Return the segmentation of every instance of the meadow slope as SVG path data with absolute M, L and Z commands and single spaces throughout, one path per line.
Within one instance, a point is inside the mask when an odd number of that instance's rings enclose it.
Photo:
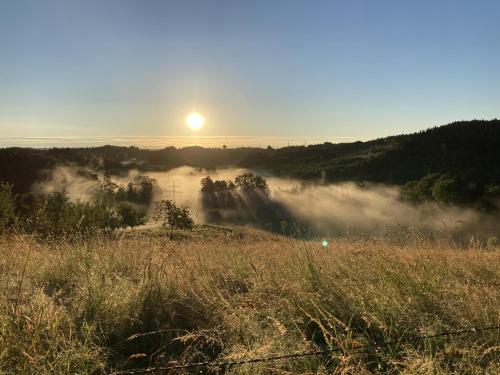
M 202 371 L 240 374 L 328 373 L 491 374 L 500 373 L 500 331 L 496 331 L 418 342 L 396 344 L 374 349 L 354 350 L 355 346 L 436 333 L 447 330 L 498 325 L 500 321 L 500 251 L 476 248 L 460 249 L 448 244 L 429 243 L 416 238 L 403 245 L 393 241 L 350 239 L 332 241 L 326 249 L 317 241 L 304 242 L 247 228 L 220 228 L 204 226 L 189 234 L 178 232 L 175 241 L 158 232 L 127 234 L 117 238 L 78 243 L 39 243 L 29 237 L 17 236 L 0 238 L 0 373 L 94 374 L 204 360 L 223 360 L 256 357 L 335 346 L 341 347 L 327 356 L 313 356 Z

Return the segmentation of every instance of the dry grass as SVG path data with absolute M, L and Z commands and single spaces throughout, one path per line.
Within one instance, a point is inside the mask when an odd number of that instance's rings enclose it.
M 499 331 L 361 351 L 352 350 L 354 346 L 467 327 L 497 325 L 500 321 L 500 251 L 454 249 L 445 245 L 420 244 L 404 247 L 369 240 L 334 242 L 327 250 L 314 242 L 304 242 L 270 235 L 250 229 L 214 231 L 205 228 L 203 235 L 172 242 L 162 235 L 127 236 L 114 240 L 99 240 L 75 245 L 66 243 L 40 244 L 29 238 L 18 237 L 0 240 L 0 373 L 67 374 L 105 373 L 121 369 L 161 365 L 176 362 L 254 357 L 340 345 L 342 349 L 327 357 L 309 357 L 228 368 L 220 371 L 242 374 L 323 373 L 496 374 L 500 372 L 500 335 Z

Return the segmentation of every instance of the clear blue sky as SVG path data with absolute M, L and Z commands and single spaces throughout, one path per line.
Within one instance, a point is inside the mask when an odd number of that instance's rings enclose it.
M 205 115 L 208 123 L 198 136 L 237 136 L 298 137 L 309 139 L 352 137 L 362 139 L 413 131 L 456 120 L 500 117 L 500 0 L 343 1 L 295 0 L 227 0 L 131 1 L 13 0 L 0 2 L 0 138 L 17 137 L 182 136 L 191 134 L 184 124 L 184 117 L 193 109 Z

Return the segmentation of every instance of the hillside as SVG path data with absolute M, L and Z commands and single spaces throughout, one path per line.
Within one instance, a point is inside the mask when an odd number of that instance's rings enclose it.
M 487 182 L 498 183 L 500 179 L 500 119 L 490 121 L 476 121 L 458 122 L 407 135 L 392 136 L 371 141 L 335 144 L 326 143 L 321 145 L 283 148 L 272 152 L 262 152 L 243 161 L 239 164 L 252 168 L 258 167 L 270 169 L 279 174 L 305 178 L 320 178 L 323 174 L 327 181 L 361 180 L 387 183 L 402 184 L 412 180 L 419 179 L 430 173 L 448 173 L 466 175 L 471 178 Z
M 500 119 L 487 121 L 479 120 L 457 122 L 412 134 L 393 136 L 365 142 L 343 143 L 327 143 L 307 146 L 295 146 L 276 149 L 244 148 L 224 149 L 193 147 L 178 149 L 171 147 L 159 150 L 148 150 L 131 147 L 106 146 L 93 148 L 78 148 L 50 149 L 8 148 L 0 150 L 0 180 L 13 183 L 17 192 L 27 192 L 34 181 L 43 178 L 46 171 L 60 164 L 70 164 L 115 174 L 122 174 L 133 168 L 143 171 L 162 171 L 185 165 L 200 168 L 211 169 L 225 167 L 241 167 L 268 172 L 285 177 L 293 177 L 306 180 L 341 181 L 368 181 L 395 184 L 404 184 L 433 173 L 457 175 L 462 181 L 485 185 L 500 185 Z

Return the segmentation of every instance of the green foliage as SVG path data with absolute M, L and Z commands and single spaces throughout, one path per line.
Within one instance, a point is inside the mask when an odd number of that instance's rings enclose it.
M 419 180 L 406 183 L 401 189 L 401 196 L 403 200 L 415 203 L 422 203 L 428 201 L 433 201 L 447 204 L 470 205 L 482 211 L 493 211 L 497 209 L 492 200 L 498 195 L 494 190 L 485 189 L 482 183 L 455 175 L 434 173 L 425 176 Z
M 243 197 L 246 201 L 268 199 L 270 192 L 265 178 L 251 173 L 246 173 L 236 177 L 234 181 L 228 180 L 217 180 L 213 181 L 209 175 L 200 181 L 201 184 L 202 202 L 206 208 L 211 208 L 234 207 L 239 199 L 240 203 Z
M 133 227 L 145 224 L 147 219 L 146 214 L 138 211 L 131 205 L 127 203 L 123 203 L 118 206 L 118 213 L 120 217 L 120 227 Z
M 248 194 L 249 193 L 258 192 L 263 194 L 267 197 L 270 192 L 268 187 L 267 182 L 262 176 L 256 175 L 252 173 L 246 173 L 236 177 L 234 183 L 242 193 Z
M 66 192 L 51 192 L 45 195 L 27 195 L 20 201 L 19 220 L 21 229 L 29 233 L 33 233 L 42 238 L 61 238 L 86 237 L 93 236 L 99 233 L 108 233 L 119 228 L 138 226 L 144 224 L 146 220 L 145 214 L 135 209 L 131 204 L 121 203 L 114 207 L 108 207 L 111 195 L 100 195 L 101 199 L 94 202 L 71 202 Z
M 119 196 L 118 194 L 119 190 L 119 186 L 113 182 L 110 175 L 107 173 L 99 183 L 98 188 L 94 195 L 94 199 L 97 205 L 103 206 L 108 209 L 112 207 L 117 203 Z
M 15 221 L 15 204 L 13 195 L 12 190 L 13 186 L 8 183 L 0 182 L 0 233 L 1 233 L 10 226 L 14 225 Z
M 44 238 L 84 236 L 92 236 L 99 232 L 107 232 L 120 227 L 120 218 L 112 211 L 101 205 L 97 205 L 92 203 L 70 202 L 66 192 L 62 192 L 55 192 L 45 195 L 36 197 L 30 201 L 31 207 L 25 207 L 25 213 L 22 219 L 23 229 L 29 232 L 35 233 L 39 236 Z
M 262 226 L 268 230 L 299 238 L 310 238 L 312 234 L 311 229 L 299 222 L 284 204 L 271 199 L 269 187 L 264 177 L 249 172 L 236 177 L 234 181 L 212 180 L 209 176 L 201 179 L 201 200 L 204 208 L 205 220 L 214 223 L 252 223 Z
M 421 180 L 417 181 L 412 181 L 406 184 L 402 188 L 402 196 L 404 200 L 411 201 L 415 203 L 420 203 L 434 199 L 433 192 L 434 185 L 440 177 L 440 175 L 436 173 L 424 176 Z
M 125 188 L 113 182 L 110 175 L 106 174 L 99 182 L 96 192 L 94 194 L 94 201 L 99 205 L 109 208 L 117 207 L 126 202 L 146 207 L 151 204 L 156 183 L 157 181 L 146 176 L 136 176 L 133 181 L 128 184 Z
M 432 198 L 437 201 L 442 202 L 449 203 L 458 202 L 461 200 L 460 191 L 460 186 L 459 182 L 456 177 L 452 177 L 448 175 L 442 175 L 437 179 L 432 187 Z
M 155 212 L 156 218 L 160 220 L 162 224 L 162 226 L 170 228 L 170 235 L 172 236 L 174 228 L 183 229 L 192 229 L 194 225 L 194 222 L 190 215 L 189 207 L 185 206 L 178 207 L 172 200 L 162 200 L 156 204 Z
M 5 183 L 0 183 L 0 232 L 16 223 L 19 229 L 27 233 L 33 233 L 42 238 L 61 238 L 86 237 L 93 236 L 99 233 L 108 233 L 116 229 L 141 225 L 146 222 L 146 206 L 152 197 L 155 181 L 146 177 L 140 176 L 131 183 L 126 190 L 114 183 L 109 175 L 105 175 L 99 183 L 92 200 L 88 202 L 71 202 L 66 191 L 58 191 L 45 194 L 37 194 L 31 193 L 19 195 L 15 201 L 12 194 L 12 185 Z M 128 203 L 129 201 L 141 203 L 140 204 Z
M 117 187 L 114 191 L 115 197 L 115 201 L 122 202 L 127 202 L 139 205 L 148 206 L 152 203 L 156 182 L 157 181 L 148 177 L 140 175 L 141 176 L 136 176 L 132 182 L 128 183 L 126 188 L 121 187 Z
M 209 175 L 201 180 L 201 188 L 202 202 L 205 208 L 213 208 L 230 207 L 234 207 L 236 203 L 236 186 L 232 181 L 218 180 L 213 181 Z
M 487 241 L 487 248 L 490 249 L 496 249 L 499 245 L 500 243 L 497 237 L 495 236 L 491 236 L 493 237 L 489 237 Z

